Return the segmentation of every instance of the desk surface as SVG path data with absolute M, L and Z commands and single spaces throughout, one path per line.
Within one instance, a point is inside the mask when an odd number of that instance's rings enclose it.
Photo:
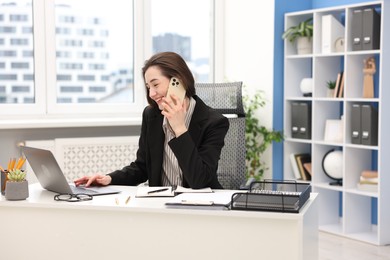
M 137 211 L 167 213 L 179 214 L 212 215 L 247 217 L 252 218 L 263 218 L 267 217 L 275 219 L 300 219 L 305 213 L 308 208 L 306 205 L 311 203 L 317 195 L 312 193 L 309 200 L 300 211 L 300 213 L 290 213 L 276 214 L 273 212 L 260 211 L 256 212 L 251 211 L 207 210 L 179 209 L 165 208 L 165 202 L 169 201 L 172 197 L 159 197 L 135 198 L 137 187 L 133 186 L 110 186 L 121 191 L 119 194 L 96 196 L 91 201 L 77 202 L 72 203 L 55 201 L 53 198 L 56 193 L 48 191 L 42 188 L 39 183 L 29 185 L 29 198 L 21 201 L 7 201 L 4 196 L 0 196 L 0 206 L 5 207 L 20 207 L 27 208 L 29 207 L 70 209 L 99 210 Z M 127 205 L 125 202 L 129 196 L 131 197 Z M 226 192 L 223 190 L 218 190 L 215 192 Z
M 201 259 L 209 259 L 213 256 L 224 259 L 240 259 L 253 256 L 253 249 L 260 248 L 262 258 L 277 259 L 317 259 L 318 221 L 316 194 L 312 194 L 309 200 L 298 213 L 253 212 L 243 211 L 176 209 L 167 209 L 163 204 L 171 198 L 135 198 L 136 187 L 122 186 L 115 186 L 122 193 L 113 195 L 95 196 L 92 201 L 72 203 L 53 201 L 54 193 L 42 189 L 38 183 L 29 186 L 29 198 L 24 201 L 8 201 L 1 197 L 0 202 L 0 223 L 8 223 L 2 227 L 0 258 L 9 259 L 69 259 L 76 251 L 78 256 L 90 259 L 131 259 L 128 257 L 141 257 L 138 259 Z M 27 242 L 23 250 L 15 252 L 13 241 L 22 239 Z M 104 252 L 87 249 L 100 244 L 104 245 Z M 77 235 L 77 231 L 83 231 L 83 238 L 79 241 L 70 235 Z M 66 252 L 63 245 L 72 245 L 72 252 Z M 55 258 L 48 253 L 62 251 L 59 257 L 57 252 Z M 171 258 L 174 252 L 185 257 Z M 197 247 L 196 254 L 188 255 L 188 252 L 193 252 Z M 125 204 L 127 197 L 131 196 L 129 203 Z M 249 251 L 242 252 L 242 248 L 249 248 Z M 163 235 L 155 237 L 155 233 Z M 15 227 L 11 223 L 18 223 Z

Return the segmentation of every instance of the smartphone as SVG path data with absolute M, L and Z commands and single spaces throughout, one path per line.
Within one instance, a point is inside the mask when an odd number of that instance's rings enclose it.
M 176 77 L 172 77 L 170 81 L 167 93 L 167 97 L 170 97 L 171 94 L 175 94 L 179 99 L 182 104 L 185 97 L 186 91 L 184 86 L 181 81 L 177 78 Z

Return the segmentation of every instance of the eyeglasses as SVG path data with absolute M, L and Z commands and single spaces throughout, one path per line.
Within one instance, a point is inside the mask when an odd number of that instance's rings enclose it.
M 91 195 L 87 194 L 58 194 L 54 196 L 54 200 L 59 201 L 75 202 L 86 201 L 92 200 L 93 198 Z

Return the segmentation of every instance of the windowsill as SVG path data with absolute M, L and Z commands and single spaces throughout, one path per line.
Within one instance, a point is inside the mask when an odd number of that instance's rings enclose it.
M 16 129 L 57 128 L 82 127 L 95 127 L 118 126 L 132 126 L 141 125 L 142 117 L 128 117 L 108 116 L 103 117 L 81 117 L 59 118 L 35 118 L 5 119 L 0 119 L 0 129 Z

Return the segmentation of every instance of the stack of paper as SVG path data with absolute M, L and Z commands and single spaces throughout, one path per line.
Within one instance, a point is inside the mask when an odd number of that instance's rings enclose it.
M 228 209 L 231 201 L 232 196 L 235 191 L 217 191 L 219 192 L 207 193 L 183 193 L 178 195 L 166 203 L 167 208 L 183 208 L 198 209 L 202 209 L 219 210 Z

